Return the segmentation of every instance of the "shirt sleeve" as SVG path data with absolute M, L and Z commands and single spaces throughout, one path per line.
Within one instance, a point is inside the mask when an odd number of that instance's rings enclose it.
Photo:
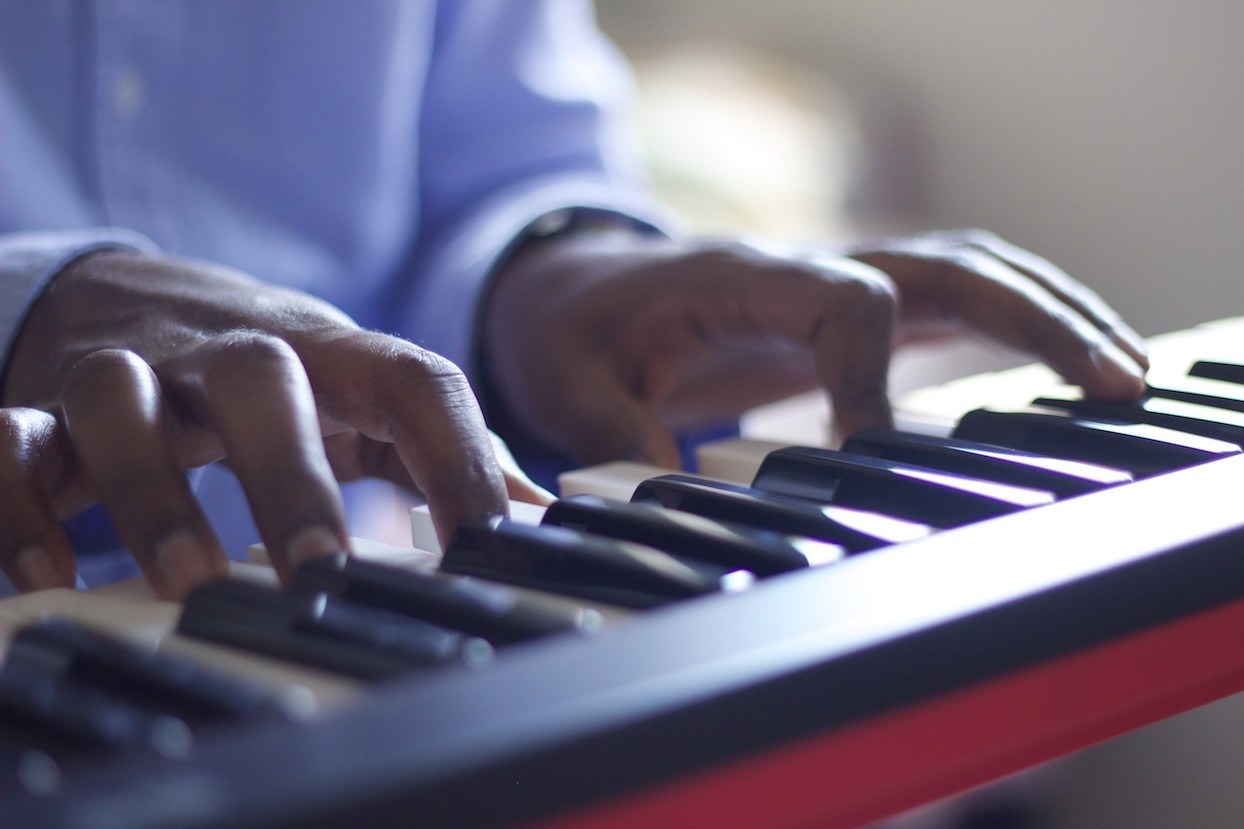
M 18 332 L 31 307 L 51 279 L 69 263 L 88 253 L 104 249 L 129 249 L 155 253 L 158 249 L 149 239 L 135 232 L 117 228 L 98 229 L 40 233 L 21 233 L 0 235 L 0 368 L 7 367 L 9 356 Z
M 630 128 L 630 75 L 622 59 L 596 27 L 591 5 L 575 0 L 544 0 L 518 3 L 441 3 L 424 101 L 420 154 L 421 227 L 402 327 L 426 347 L 445 356 L 472 373 L 477 311 L 491 271 L 513 242 L 543 215 L 571 207 L 612 212 L 654 228 L 671 221 L 646 193 L 640 142 Z

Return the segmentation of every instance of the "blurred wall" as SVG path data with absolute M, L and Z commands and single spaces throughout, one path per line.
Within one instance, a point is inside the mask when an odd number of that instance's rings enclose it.
M 600 23 L 633 59 L 667 52 L 677 44 L 726 42 L 782 56 L 795 63 L 825 73 L 854 98 L 880 169 L 871 171 L 872 206 L 893 211 L 904 223 L 932 227 L 984 226 L 1047 256 L 1102 293 L 1145 334 L 1180 328 L 1207 319 L 1244 313 L 1244 292 L 1237 259 L 1244 215 L 1244 165 L 1238 145 L 1244 132 L 1244 4 L 1220 0 L 1015 0 L 1007 3 L 982 0 L 773 0 L 763 3 L 723 3 L 706 0 L 600 0 Z

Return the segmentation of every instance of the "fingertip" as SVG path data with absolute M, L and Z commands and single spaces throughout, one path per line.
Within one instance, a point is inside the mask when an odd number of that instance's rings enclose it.
M 346 535 L 330 527 L 322 525 L 313 525 L 299 530 L 291 536 L 285 547 L 285 554 L 274 562 L 283 581 L 290 577 L 298 567 L 310 560 L 336 554 L 343 551 L 350 552 L 349 540 Z
M 893 414 L 887 397 L 875 398 L 845 402 L 833 400 L 833 416 L 831 426 L 831 435 L 836 446 L 856 432 L 872 428 L 888 428 L 893 426 Z
M 1146 359 L 1142 364 L 1112 342 L 1104 342 L 1098 349 L 1090 354 L 1095 372 L 1092 378 L 1083 384 L 1085 396 L 1093 399 L 1127 401 L 1139 399 L 1146 391 L 1145 372 L 1148 364 Z
M 512 501 L 520 501 L 545 507 L 557 499 L 553 494 L 524 476 L 516 476 L 506 472 L 506 482 L 507 494 Z
M 26 592 L 61 587 L 71 587 L 75 584 L 72 574 L 67 575 L 64 568 L 59 565 L 48 549 L 41 546 L 29 546 L 20 551 L 14 558 L 14 567 L 21 583 L 19 587 Z
M 216 544 L 205 542 L 189 531 L 177 531 L 156 544 L 154 553 L 155 577 L 152 581 L 155 588 L 165 598 L 180 601 L 197 586 L 228 574 L 227 560 Z
M 682 465 L 680 452 L 673 434 L 663 427 L 650 423 L 636 449 L 631 454 L 631 459 L 637 461 L 671 469 L 681 469 Z
M 520 466 L 506 443 L 493 430 L 488 430 L 488 437 L 492 443 L 495 456 L 504 477 L 507 493 L 510 500 L 542 505 L 550 504 L 556 498 L 551 493 L 531 480 Z

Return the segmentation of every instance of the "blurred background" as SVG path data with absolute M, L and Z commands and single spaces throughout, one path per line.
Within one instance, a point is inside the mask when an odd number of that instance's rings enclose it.
M 699 230 L 754 233 L 796 240 L 832 240 L 940 228 L 982 226 L 1044 255 L 1104 295 L 1144 336 L 1179 329 L 1206 320 L 1244 314 L 1244 294 L 1236 258 L 1244 228 L 1244 166 L 1238 146 L 1244 131 L 1244 4 L 1220 0 L 1008 0 L 787 0 L 726 4 L 704 0 L 600 0 L 599 21 L 633 63 L 639 76 L 640 110 L 658 191 Z M 1048 811 L 1037 825 L 1053 827 L 1235 827 L 1244 822 L 1244 702 L 1232 698 L 1082 753 L 1048 771 Z M 1018 356 L 956 346 L 930 354 L 907 355 L 896 364 L 895 392 L 1018 361 Z
M 1144 334 L 1153 334 L 1244 310 L 1236 257 L 1244 208 L 1244 161 L 1238 145 L 1244 132 L 1244 4 L 1223 0 L 1006 0 L 789 0 L 724 4 L 707 0 L 602 0 L 599 21 L 640 72 L 650 146 L 662 186 L 673 189 L 691 172 L 754 190 L 763 202 L 739 202 L 742 191 L 726 189 L 733 212 L 706 210 L 708 221 L 722 228 L 728 220 L 798 236 L 857 223 L 865 232 L 983 225 L 1054 260 L 1105 295 Z M 702 144 L 705 131 L 721 140 L 713 149 Z

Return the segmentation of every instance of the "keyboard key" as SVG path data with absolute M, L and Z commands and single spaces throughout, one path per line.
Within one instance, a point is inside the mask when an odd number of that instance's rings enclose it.
M 1233 443 L 1244 449 L 1244 413 L 1167 398 L 1151 397 L 1136 403 L 1112 403 L 1073 399 L 1042 397 L 1034 401 L 1034 406 L 1065 410 L 1075 415 L 1101 420 L 1111 420 L 1124 423 L 1142 423 L 1186 432 Z
M 814 503 L 804 499 L 792 498 L 741 485 L 712 481 L 681 475 L 665 475 L 645 481 L 635 490 L 632 502 L 654 504 L 720 521 L 736 523 L 789 536 L 812 538 L 842 546 L 850 554 L 863 552 L 924 537 L 934 530 L 926 525 L 870 511 Z
M 1204 360 L 1199 360 L 1193 364 L 1188 373 L 1192 376 L 1239 384 L 1244 384 L 1244 365 Z
M 254 685 L 202 667 L 192 660 L 140 647 L 65 620 L 51 619 L 22 629 L 12 638 L 7 657 L 8 666 L 30 665 L 73 682 L 126 700 L 150 712 L 168 714 L 192 724 L 202 721 L 284 713 L 272 696 Z
M 55 667 L 23 660 L 7 663 L 0 671 L 0 720 L 6 731 L 11 729 L 21 741 L 36 749 L 58 755 L 64 752 L 116 751 L 132 748 L 150 749 L 169 756 L 183 756 L 192 745 L 192 737 L 185 723 L 174 717 L 150 712 L 137 705 L 72 681 Z
M 752 486 L 758 489 L 835 505 L 871 510 L 942 528 L 958 526 L 1053 502 L 1050 492 L 1001 484 L 919 466 L 867 456 L 807 447 L 788 447 L 771 453 L 764 461 Z
M 198 587 L 188 596 L 176 632 L 364 679 L 383 679 L 431 665 L 456 663 L 476 666 L 491 660 L 492 648 L 483 640 L 390 612 L 358 606 L 325 594 L 298 594 L 238 581 L 219 580 Z
M 972 441 L 918 434 L 890 429 L 871 429 L 855 433 L 843 443 L 843 451 L 928 467 L 985 480 L 1048 491 L 1058 498 L 1065 498 L 1132 481 L 1134 476 L 1124 470 L 1041 455 Z
M 1244 386 L 1213 380 L 1189 377 L 1165 383 L 1161 386 L 1148 386 L 1147 396 L 1172 399 L 1244 413 Z
M 290 589 L 304 593 L 325 593 L 358 604 L 416 618 L 483 638 L 496 645 L 570 631 L 589 632 L 600 628 L 603 619 L 596 611 L 562 602 L 542 602 L 504 586 L 468 578 L 399 568 L 366 561 L 343 553 L 308 561 L 295 574 Z
M 444 555 L 441 568 L 445 572 L 486 578 L 501 582 L 633 608 L 644 608 L 720 591 L 730 591 L 746 587 L 754 578 L 750 572 L 723 568 L 674 556 L 641 544 L 596 537 L 562 527 L 525 525 L 504 518 L 492 522 L 465 526 L 456 533 Z
M 729 568 L 749 570 L 759 576 L 768 576 L 838 561 L 846 554 L 840 546 L 805 538 L 798 538 L 644 504 L 622 502 L 594 496 L 577 496 L 554 503 L 545 513 L 544 524 L 566 527 L 595 535 L 645 544 L 668 553 L 677 554 Z
M 1005 411 L 979 409 L 965 414 L 952 435 L 957 438 L 972 440 L 1052 456 L 1125 469 L 1138 478 L 1145 477 L 1241 453 L 1235 444 L 1152 425 L 1109 422 L 1075 416 L 1065 411 L 1032 409 Z

